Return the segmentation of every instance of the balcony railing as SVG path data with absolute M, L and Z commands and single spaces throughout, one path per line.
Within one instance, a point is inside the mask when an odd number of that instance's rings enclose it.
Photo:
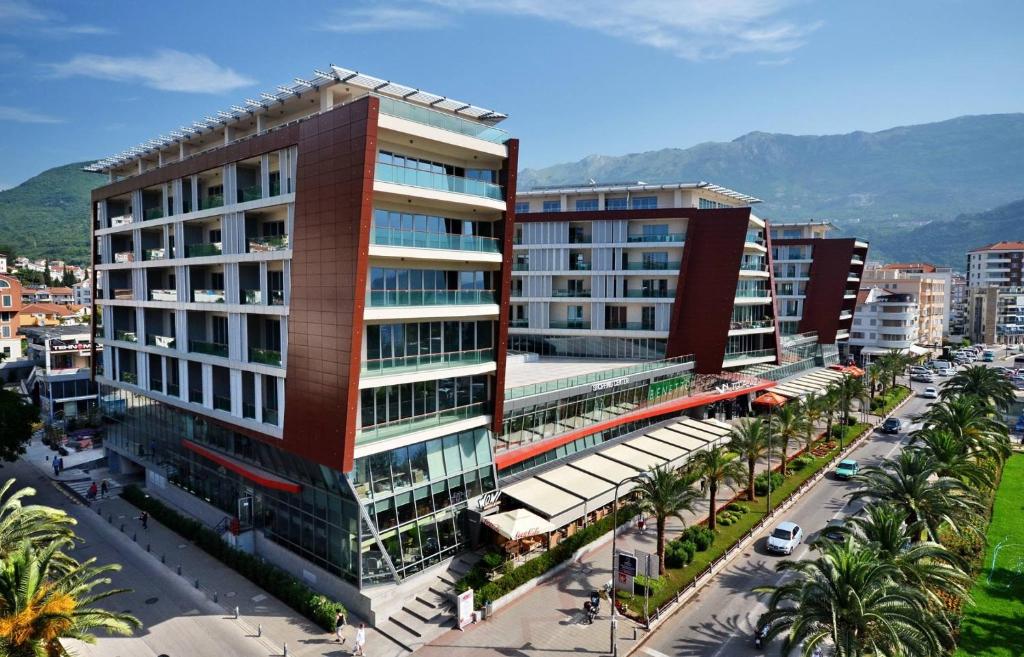
M 638 364 L 553 380 L 506 389 L 504 393 L 505 400 L 515 399 L 604 381 L 617 379 L 635 374 L 648 372 L 693 362 L 693 355 L 687 355 L 655 361 L 649 361 Z
M 380 113 L 465 135 L 496 143 L 502 144 L 509 139 L 509 134 L 502 130 L 483 123 L 472 121 L 389 97 L 378 96 L 380 102 L 379 109 Z
M 569 270 L 580 271 L 588 271 L 592 269 L 592 265 L 588 262 L 570 261 L 569 266 Z
M 591 290 L 575 289 L 555 289 L 551 291 L 553 297 L 564 297 L 587 298 L 591 297 Z
M 568 243 L 573 244 L 592 244 L 592 235 L 584 234 L 578 234 L 570 233 L 569 236 Z
M 509 319 L 509 327 L 525 328 L 529 326 L 529 322 L 528 318 L 520 318 L 516 319 Z
M 137 343 L 138 341 L 136 332 L 132 331 L 121 330 L 117 330 L 115 334 L 117 340 L 134 343 Z
M 122 372 L 120 377 L 120 381 L 131 384 L 137 384 L 138 380 L 137 378 L 137 374 L 133 372 Z
M 549 320 L 549 328 L 560 329 L 590 329 L 592 323 L 588 320 Z
M 766 264 L 763 262 L 741 262 L 740 269 L 744 271 L 758 271 L 767 273 Z M 797 276 L 799 274 L 794 273 L 793 276 Z
M 733 321 L 730 324 L 730 330 L 742 330 L 753 329 L 770 328 L 774 326 L 774 321 L 769 319 L 765 319 L 763 320 L 755 320 Z
M 187 257 L 191 257 L 214 256 L 222 254 L 222 243 L 217 242 L 215 243 L 199 243 L 186 246 L 186 251 Z
M 726 362 L 738 360 L 750 359 L 754 358 L 775 357 L 775 349 L 763 349 L 761 350 L 753 350 L 740 352 L 726 353 L 723 360 Z
M 271 178 L 270 183 L 270 196 L 273 197 L 277 196 L 281 194 L 281 189 L 280 180 Z M 274 172 L 270 172 L 273 174 Z
M 149 295 L 150 300 L 155 301 L 177 301 L 177 293 L 175 289 L 151 289 Z
M 251 347 L 249 349 L 249 362 L 258 363 L 268 365 L 281 366 L 281 351 Z
M 127 214 L 109 218 L 111 227 L 116 227 L 129 224 L 133 222 L 133 214 Z
M 377 162 L 375 173 L 375 179 L 385 182 L 471 195 L 484 197 L 500 201 L 504 200 L 504 192 L 500 186 L 482 181 L 466 178 Z
M 133 290 L 129 288 L 118 288 L 112 290 L 113 295 L 113 299 L 118 300 L 131 300 L 133 297 Z
M 200 197 L 199 202 L 199 209 L 201 210 L 210 209 L 223 206 L 224 202 L 223 194 L 212 194 L 204 197 Z
M 262 304 L 262 292 L 258 289 L 242 289 L 240 294 L 242 303 L 245 304 Z
M 114 255 L 114 263 L 129 263 L 134 261 L 134 253 L 131 251 L 124 251 L 122 252 L 116 252 Z
M 251 238 L 248 239 L 248 252 L 267 252 L 285 250 L 289 248 L 289 239 L 287 235 L 281 235 L 279 236 L 270 236 Z
M 143 260 L 147 261 L 164 259 L 166 256 L 166 250 L 163 248 L 152 248 L 148 249 L 143 249 Z
M 214 394 L 213 399 L 213 407 L 218 410 L 226 411 L 231 412 L 231 401 L 229 397 L 222 396 Z
M 369 376 L 376 376 L 416 371 L 421 371 L 478 364 L 493 361 L 494 357 L 493 349 L 482 349 L 417 355 L 374 359 L 369 359 L 363 363 L 362 371 Z
M 518 263 L 513 263 L 512 268 L 513 271 L 529 271 L 530 267 L 529 268 L 529 263 L 522 263 L 516 262 Z
M 164 215 L 163 209 L 159 207 L 154 207 L 150 208 L 145 208 L 144 213 L 145 220 L 152 220 L 162 218 Z
M 447 424 L 461 420 L 482 415 L 487 412 L 487 402 L 478 402 L 470 405 L 437 411 L 433 413 L 426 414 L 361 428 L 357 435 L 357 444 L 363 444 Z
M 661 235 L 629 235 L 626 242 L 635 243 L 681 243 L 685 241 L 686 233 L 670 233 Z
M 624 296 L 628 298 L 674 298 L 676 294 L 675 288 L 670 290 L 626 290 Z
M 612 322 L 610 323 L 606 323 L 605 329 L 610 330 L 633 330 L 652 331 L 657 330 L 652 322 Z
M 193 290 L 193 301 L 197 303 L 225 303 L 225 290 L 204 289 L 202 290 Z
M 770 297 L 770 291 L 766 288 L 755 288 L 751 289 L 745 288 L 735 290 L 735 297 L 745 298 L 766 297 Z M 780 289 L 780 294 L 793 294 L 793 292 L 786 292 Z
M 203 392 L 201 389 L 189 388 L 189 401 L 193 403 L 203 403 Z
M 269 292 L 269 305 L 284 305 L 285 301 L 284 292 L 283 290 L 279 290 L 271 289 Z
M 404 290 L 400 291 L 392 290 L 371 290 L 369 297 L 369 306 L 412 306 L 495 304 L 494 290 Z
M 262 410 L 263 422 L 269 424 L 276 425 L 279 423 L 278 416 L 279 418 L 279 413 L 278 409 L 275 409 L 264 406 Z
M 237 196 L 237 202 L 240 203 L 262 199 L 262 189 L 261 185 L 254 185 L 238 189 Z
M 228 357 L 228 345 L 219 343 L 210 342 L 195 340 L 189 340 L 189 351 L 195 353 L 224 357 Z
M 167 395 L 171 396 L 178 397 L 180 393 L 180 388 L 178 384 L 169 382 L 166 387 L 167 391 Z
M 171 349 L 175 347 L 175 336 L 167 336 L 154 334 L 148 336 L 146 341 L 148 345 L 158 347 Z
M 669 270 L 678 270 L 680 266 L 680 261 L 644 261 L 640 262 L 630 262 L 624 263 L 623 270 L 650 270 L 654 271 Z
M 500 240 L 489 237 L 397 229 L 388 227 L 375 227 L 372 233 L 372 243 L 387 246 L 454 250 L 493 253 L 498 253 L 500 249 Z
M 149 390 L 157 392 L 163 392 L 163 383 L 161 379 L 157 377 L 151 377 L 150 379 Z

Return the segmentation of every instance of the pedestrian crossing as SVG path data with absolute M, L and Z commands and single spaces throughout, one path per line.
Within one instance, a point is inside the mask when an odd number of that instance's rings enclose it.
M 100 480 L 86 479 L 81 479 L 83 480 L 60 482 L 65 486 L 70 489 L 77 495 L 84 499 L 88 500 L 88 492 L 91 485 L 95 481 L 99 489 L 100 484 Z M 116 497 L 120 492 L 122 488 L 116 480 L 109 478 L 107 480 L 108 486 L 107 497 Z M 98 491 L 95 499 L 102 499 L 101 495 Z

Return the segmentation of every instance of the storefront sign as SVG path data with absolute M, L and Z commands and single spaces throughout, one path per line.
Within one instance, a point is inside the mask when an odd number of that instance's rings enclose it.
M 88 342 L 82 342 L 66 343 L 62 341 L 52 340 L 50 343 L 50 352 L 57 352 L 80 351 L 87 351 L 91 349 L 92 345 Z M 102 350 L 102 345 L 96 345 L 97 352 L 98 351 Z
M 486 493 L 477 498 L 476 504 L 479 511 L 484 511 L 497 505 L 500 497 L 501 491 L 497 489 Z
M 611 388 L 628 383 L 630 380 L 630 376 L 626 376 L 597 383 L 592 386 L 592 391 L 597 391 Z
M 457 602 L 457 622 L 459 629 L 461 629 L 475 621 L 474 606 L 474 593 L 473 589 L 468 589 L 458 595 Z
M 720 385 L 715 388 L 715 392 L 722 394 L 735 390 L 745 388 L 747 384 L 742 382 L 734 381 L 735 382 L 724 383 Z
M 634 591 L 634 580 L 637 573 L 637 558 L 633 554 L 620 551 L 615 555 L 616 559 L 614 583 L 615 590 L 623 590 L 632 594 Z

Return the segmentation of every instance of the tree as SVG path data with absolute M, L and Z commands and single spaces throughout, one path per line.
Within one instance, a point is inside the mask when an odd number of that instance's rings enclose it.
M 126 591 L 123 589 L 107 589 L 95 593 L 96 587 L 106 587 L 112 581 L 104 575 L 121 569 L 115 564 L 96 567 L 94 558 L 82 563 L 62 564 L 63 550 L 71 546 L 71 539 L 62 539 L 50 543 L 47 547 L 38 549 L 27 543 L 0 559 L 0 654 L 16 657 L 56 656 L 65 654 L 59 639 L 68 638 L 95 643 L 95 630 L 104 630 L 107 634 L 128 635 L 142 624 L 133 616 L 92 606 L 97 602 Z
M 956 396 L 973 396 L 991 403 L 998 408 L 1009 408 L 1015 400 L 1014 389 L 1008 379 L 994 369 L 981 366 L 970 366 L 955 374 L 943 387 L 940 395 L 944 400 Z
M 896 459 L 884 459 L 879 466 L 868 466 L 854 477 L 862 487 L 848 495 L 851 499 L 870 499 L 893 504 L 905 514 L 905 522 L 909 528 L 919 521 L 924 525 L 930 540 L 938 542 L 938 529 L 944 522 L 955 530 L 962 524 L 969 524 L 972 514 L 979 514 L 983 507 L 975 494 L 962 482 L 956 479 L 938 476 L 935 460 L 922 450 L 903 450 Z
M 681 472 L 665 466 L 658 466 L 648 471 L 647 476 L 639 478 L 636 490 L 639 494 L 638 504 L 641 510 L 656 519 L 657 553 L 660 574 L 665 573 L 665 556 L 666 522 L 669 517 L 675 517 L 683 521 L 682 512 L 694 512 L 694 505 L 701 495 L 691 485 L 692 479 Z
M 77 522 L 61 510 L 39 505 L 24 505 L 24 500 L 35 495 L 36 491 L 29 486 L 11 493 L 16 480 L 12 478 L 7 480 L 0 488 L 0 555 L 5 555 L 12 552 L 25 543 L 37 548 L 41 548 L 55 541 L 71 538 L 73 534 L 72 528 Z
M 49 264 L 49 260 L 44 260 L 44 268 L 42 273 L 43 279 L 43 283 L 48 287 L 52 286 L 52 281 Z
M 38 418 L 38 409 L 15 392 L 8 390 L 0 389 L 0 458 L 11 463 L 25 452 L 25 444 L 31 439 L 32 431 L 32 425 Z
M 991 458 L 1000 463 L 1004 462 L 1010 453 L 1008 430 L 1005 424 L 993 417 L 991 405 L 980 398 L 961 395 L 946 398 L 930 406 L 928 411 L 917 418 L 922 424 L 922 429 L 914 433 L 914 437 L 924 432 L 933 431 L 943 431 L 949 433 L 956 439 L 966 444 L 976 459 Z
M 71 287 L 76 284 L 77 281 L 72 271 L 66 268 L 62 275 L 61 280 L 61 285 L 64 287 Z
M 813 445 L 816 426 L 820 421 L 826 412 L 822 397 L 816 393 L 812 392 L 806 395 L 800 403 L 802 412 L 805 422 L 806 437 L 805 450 L 810 451 Z
M 698 477 L 704 481 L 709 494 L 710 504 L 708 525 L 713 531 L 716 527 L 717 495 L 720 487 L 725 484 L 742 482 L 744 478 L 743 466 L 738 461 L 728 458 L 728 451 L 725 445 L 717 444 L 709 448 L 699 452 L 692 461 L 692 470 Z
M 870 386 L 870 398 L 873 402 L 877 391 L 876 390 L 879 385 L 879 383 L 885 379 L 887 373 L 881 364 L 876 362 L 869 365 L 865 373 Z
M 805 432 L 805 420 L 798 403 L 789 402 L 778 408 L 771 419 L 773 435 L 779 438 L 779 452 L 781 456 L 781 474 L 786 477 L 788 464 L 788 453 L 790 440 L 799 439 Z
M 758 628 L 767 630 L 768 639 L 785 634 L 779 655 L 788 655 L 796 648 L 802 646 L 802 656 L 809 657 L 816 648 L 831 646 L 835 657 L 879 657 L 883 656 L 922 657 L 943 654 L 953 643 L 951 627 L 941 616 L 930 611 L 927 596 L 916 588 L 903 585 L 902 576 L 897 566 L 881 560 L 875 550 L 848 538 L 844 543 L 821 543 L 817 558 L 798 561 L 784 560 L 778 564 L 777 571 L 794 573 L 795 577 L 778 586 L 758 587 L 755 591 L 770 594 L 767 612 L 759 619 Z
M 914 357 L 908 354 L 903 353 L 897 349 L 890 349 L 877 360 L 881 365 L 883 369 L 891 380 L 891 387 L 895 387 L 898 376 L 903 373 L 910 364 L 914 361 Z
M 850 413 L 853 401 L 857 401 L 862 409 L 869 398 L 867 388 L 862 378 L 855 377 L 847 375 L 838 381 L 836 384 L 840 401 L 840 410 L 843 416 L 843 425 L 847 427 L 850 423 Z
M 834 383 L 828 386 L 825 393 L 821 396 L 820 401 L 826 420 L 826 437 L 831 439 L 833 422 L 840 409 L 840 392 L 837 385 Z
M 937 429 L 916 432 L 911 442 L 917 448 L 925 452 L 934 460 L 936 472 L 940 477 L 951 477 L 964 482 L 975 488 L 990 488 L 994 481 L 994 474 L 988 460 L 978 462 L 972 454 L 968 443 L 946 431 Z
M 731 431 L 729 449 L 739 454 L 740 458 L 746 462 L 747 469 L 746 478 L 747 497 L 751 502 L 756 498 L 754 485 L 756 464 L 762 458 L 770 454 L 769 448 L 770 444 L 767 424 L 761 418 L 748 418 L 739 422 Z

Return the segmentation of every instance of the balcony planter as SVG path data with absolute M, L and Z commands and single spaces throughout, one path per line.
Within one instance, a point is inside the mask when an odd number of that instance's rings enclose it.
M 193 300 L 197 303 L 225 303 L 225 294 L 224 290 L 218 290 L 209 289 L 205 290 L 193 290 Z
M 277 366 L 281 366 L 281 352 L 272 350 L 252 347 L 249 350 L 249 361 L 255 363 Z
M 129 263 L 134 261 L 134 253 L 130 252 L 119 252 L 114 254 L 114 263 Z
M 154 301 L 177 301 L 177 295 L 176 290 L 170 289 L 155 289 L 150 291 L 150 299 Z
M 187 257 L 195 257 L 214 256 L 222 254 L 222 244 L 219 242 L 215 243 L 203 243 L 188 245 L 186 248 Z
M 164 348 L 174 348 L 175 344 L 175 338 L 172 336 L 153 335 L 149 337 L 149 345 Z
M 287 235 L 280 236 L 270 236 L 258 238 L 249 238 L 248 243 L 249 252 L 267 252 L 283 250 L 289 248 L 289 240 Z
M 144 260 L 155 260 L 164 259 L 166 256 L 166 252 L 164 248 L 154 248 L 150 249 L 143 250 L 143 256 Z

